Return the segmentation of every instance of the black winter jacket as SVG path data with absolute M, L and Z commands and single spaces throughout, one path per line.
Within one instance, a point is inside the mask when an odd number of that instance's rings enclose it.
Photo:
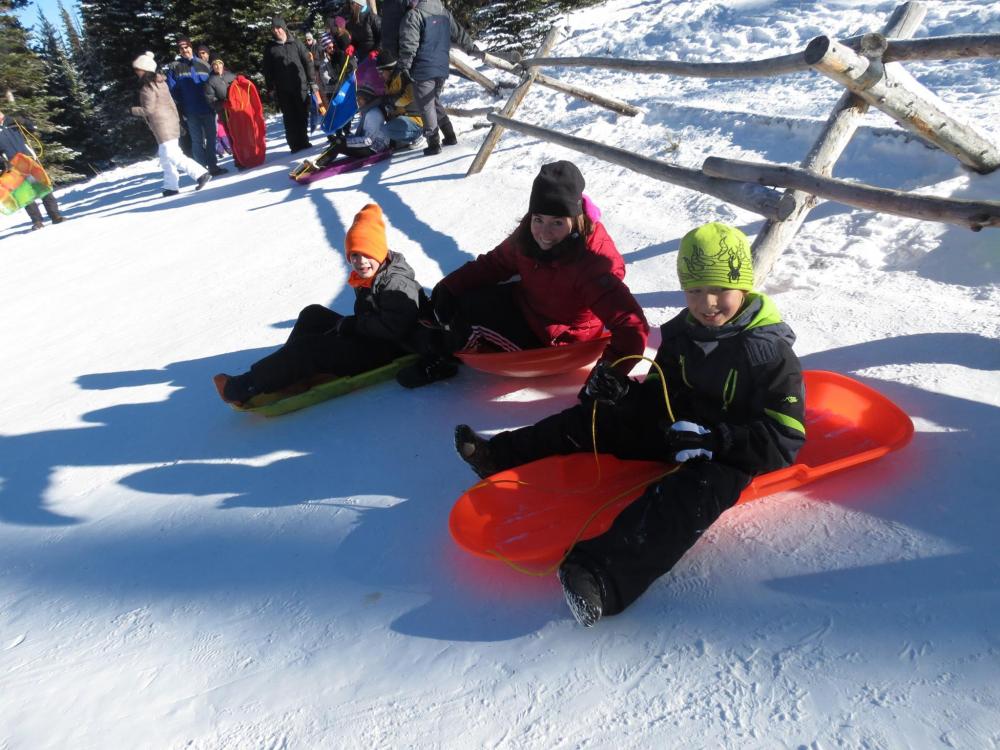
M 654 359 L 663 370 L 674 418 L 698 423 L 713 430 L 720 442 L 713 458 L 754 476 L 791 465 L 805 440 L 804 395 L 801 365 L 791 348 L 795 335 L 766 295 L 751 293 L 748 305 L 729 324 L 713 330 L 692 321 L 686 309 L 661 327 L 662 342 Z M 652 414 L 668 423 L 657 369 L 653 368 L 639 389 L 632 388 L 623 405 L 640 420 L 648 420 Z
M 354 48 L 357 59 L 361 61 L 373 50 L 379 49 L 381 44 L 381 19 L 376 15 L 368 11 L 361 14 L 360 21 L 355 23 L 352 16 L 348 15 L 345 28 L 351 34 L 351 42 Z
M 370 288 L 355 287 L 355 298 L 356 334 L 381 339 L 391 340 L 412 349 L 409 343 L 418 325 L 418 313 L 423 291 L 415 278 L 414 272 L 401 253 L 391 252 L 379 269 Z
M 218 75 L 213 72 L 209 77 L 205 86 L 205 98 L 210 107 L 217 113 L 222 113 L 226 104 L 229 87 L 235 81 L 236 75 L 227 70 L 223 70 L 222 74 Z
M 303 43 L 297 39 L 289 36 L 284 44 L 272 39 L 264 49 L 262 68 L 267 90 L 289 94 L 300 93 L 304 98 L 311 88 L 315 86 L 315 76 L 313 64 L 308 51 Z
M 449 51 L 452 43 L 471 55 L 474 48 L 474 41 L 455 21 L 448 10 L 442 5 L 440 0 L 419 0 L 418 4 L 406 13 L 400 26 L 398 45 L 399 50 L 398 65 L 409 73 L 411 80 L 424 81 L 440 78 L 447 78 L 449 73 Z
M 386 50 L 394 59 L 399 57 L 399 35 L 401 23 L 409 7 L 409 0 L 385 0 L 380 3 L 381 13 L 381 49 Z

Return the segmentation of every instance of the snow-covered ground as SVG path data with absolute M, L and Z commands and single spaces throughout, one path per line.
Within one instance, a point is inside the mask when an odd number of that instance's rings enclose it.
M 847 372 L 887 394 L 912 416 L 917 432 L 910 446 L 874 465 L 733 509 L 629 611 L 585 631 L 569 617 L 554 578 L 532 579 L 457 549 L 446 530 L 449 507 L 474 478 L 451 449 L 452 426 L 464 421 L 488 432 L 527 423 L 571 403 L 581 375 L 518 382 L 472 373 L 411 393 L 389 383 L 274 421 L 236 413 L 217 400 L 210 375 L 241 370 L 283 340 L 299 309 L 310 302 L 349 306 L 342 250 L 345 229 L 364 202 L 380 202 L 390 223 L 390 246 L 406 254 L 425 285 L 503 238 L 526 208 L 527 192 L 538 165 L 561 157 L 577 161 L 629 266 L 627 280 L 655 325 L 671 317 L 682 302 L 673 266 L 680 236 L 699 223 L 723 219 L 756 234 L 762 221 L 744 210 L 509 132 L 481 174 L 463 177 L 485 131 L 460 120 L 460 144 L 431 159 L 417 153 L 303 188 L 285 176 L 294 161 L 273 122 L 266 165 L 163 200 L 155 161 L 111 172 L 58 194 L 70 222 L 30 233 L 24 212 L 0 220 L 0 350 L 4 359 L 0 430 L 0 748 L 359 748 L 386 747 L 995 748 L 1000 746 L 1000 507 L 995 470 L 1000 423 L 1000 232 L 967 230 L 823 204 L 815 210 L 765 286 L 795 330 L 805 367 Z M 552 69 L 549 74 L 603 89 L 642 108 L 639 117 L 624 118 L 535 86 L 517 117 L 696 168 L 709 155 L 798 163 L 841 91 L 817 73 L 747 83 Z M 822 32 L 842 37 L 881 27 L 893 2 L 758 0 L 733 3 L 616 0 L 575 14 L 555 54 L 731 61 L 787 54 Z M 873 112 L 838 165 L 836 175 L 936 195 L 996 199 L 1000 175 L 979 176 L 910 138 Z M 1000 139 L 1000 64 L 978 60 L 907 65 L 959 113 Z M 984 0 L 933 1 L 918 36 L 1000 31 L 1000 5 Z M 447 101 L 466 108 L 493 102 L 470 84 L 452 79 Z

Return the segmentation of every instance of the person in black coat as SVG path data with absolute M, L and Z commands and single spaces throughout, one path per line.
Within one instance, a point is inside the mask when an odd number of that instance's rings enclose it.
M 610 366 L 596 366 L 580 395 L 584 402 L 530 426 L 497 434 L 487 441 L 462 424 L 456 430 L 456 449 L 481 477 L 548 456 L 593 451 L 595 433 L 598 450 L 622 458 L 676 463 L 676 470 L 646 488 L 645 492 L 621 513 L 607 533 L 575 545 L 559 569 L 559 579 L 574 617 L 586 627 L 629 606 L 660 576 L 668 571 L 724 511 L 733 505 L 754 476 L 790 466 L 805 440 L 804 393 L 801 365 L 791 348 L 795 336 L 766 295 L 752 292 L 753 272 L 748 240 L 738 229 L 713 222 L 690 232 L 682 240 L 678 258 L 678 272 L 688 308 L 661 327 L 662 341 L 655 359 L 657 366 L 642 383 L 634 382 Z M 668 412 L 663 393 L 664 382 L 672 409 Z M 591 417 L 596 400 L 596 427 L 592 432 Z
M 356 57 L 360 62 L 368 57 L 381 46 L 381 18 L 370 11 L 365 0 L 351 0 L 348 4 L 349 9 L 345 27 L 350 34 Z
M 377 204 L 367 204 L 356 216 L 346 236 L 346 255 L 352 269 L 348 282 L 355 290 L 354 314 L 345 316 L 320 305 L 310 305 L 302 310 L 286 342 L 281 348 L 252 365 L 249 372 L 236 376 L 221 374 L 214 377 L 227 403 L 244 404 L 258 394 L 275 392 L 319 374 L 350 376 L 385 365 L 413 349 L 422 328 L 418 323 L 418 312 L 424 293 L 402 254 L 388 250 L 383 214 Z
M 308 51 L 303 43 L 290 35 L 282 17 L 276 15 L 272 20 L 272 31 L 274 38 L 266 45 L 263 55 L 263 72 L 267 89 L 281 111 L 287 144 L 293 153 L 310 147 L 307 130 L 308 126 L 309 99 L 312 91 L 317 91 L 313 62 Z
M 6 172 L 10 167 L 10 162 L 17 153 L 22 153 L 37 161 L 37 157 L 26 141 L 24 133 L 34 133 L 36 129 L 32 121 L 22 117 L 15 117 L 7 118 L 4 112 L 0 111 L 0 157 L 2 161 L 0 172 Z M 62 222 L 64 218 L 59 209 L 54 193 L 50 192 L 41 199 L 47 213 L 54 224 Z M 34 201 L 24 207 L 32 222 L 32 230 L 42 229 L 44 225 L 41 212 Z

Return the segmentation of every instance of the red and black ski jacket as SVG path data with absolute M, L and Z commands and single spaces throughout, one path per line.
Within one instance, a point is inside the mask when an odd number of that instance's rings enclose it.
M 624 282 L 625 263 L 603 225 L 597 222 L 590 236 L 570 251 L 550 257 L 529 247 L 518 239 L 519 233 L 515 232 L 494 249 L 448 274 L 441 283 L 456 296 L 521 277 L 514 296 L 523 316 L 539 340 L 551 346 L 597 338 L 606 327 L 612 335 L 602 360 L 612 362 L 626 355 L 641 355 L 644 350 L 649 328 L 641 307 Z M 625 373 L 631 371 L 637 360 L 628 360 L 616 368 Z

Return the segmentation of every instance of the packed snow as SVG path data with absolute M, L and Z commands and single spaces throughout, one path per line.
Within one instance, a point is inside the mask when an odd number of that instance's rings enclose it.
M 574 159 L 628 264 L 627 281 L 655 326 L 672 317 L 682 303 L 674 267 L 680 236 L 701 223 L 721 219 L 755 235 L 763 222 L 753 213 L 509 131 L 480 175 L 464 176 L 486 130 L 456 119 L 461 144 L 431 158 L 416 152 L 306 187 L 293 184 L 280 122 L 270 122 L 267 163 L 164 200 L 155 159 L 112 171 L 58 192 L 69 222 L 30 233 L 25 212 L 0 219 L 0 345 L 5 361 L 0 415 L 0 748 L 650 748 L 1000 748 L 1000 517 L 995 466 L 1000 415 L 1000 230 L 967 230 L 821 203 L 763 285 L 795 330 L 804 367 L 845 372 L 888 395 L 912 417 L 917 432 L 908 447 L 864 468 L 734 508 L 631 609 L 586 631 L 571 619 L 554 577 L 532 578 L 460 550 L 447 533 L 448 510 L 475 478 L 453 451 L 452 428 L 462 421 L 488 433 L 528 423 L 572 403 L 583 373 L 533 380 L 504 379 L 474 372 L 411 393 L 391 382 L 275 420 L 235 412 L 218 399 L 210 376 L 241 371 L 283 341 L 299 309 L 316 301 L 344 310 L 353 299 L 342 251 L 346 228 L 361 205 L 376 200 L 388 216 L 390 247 L 405 254 L 425 286 L 503 239 L 524 211 L 532 177 L 547 160 Z M 535 86 L 516 117 L 692 168 L 711 155 L 798 164 L 841 91 L 818 73 L 751 81 L 712 81 L 578 69 L 545 73 L 609 92 L 643 110 L 630 119 Z M 574 14 L 554 54 L 735 62 L 789 53 L 823 32 L 840 38 L 881 28 L 895 4 L 844 0 L 743 2 L 615 0 Z M 996 200 L 1000 174 L 976 175 L 872 112 L 838 164 L 835 176 L 934 195 Z M 919 80 L 1000 143 L 1000 64 L 985 59 L 906 64 Z M 984 0 L 931 1 L 918 36 L 1000 31 L 1000 5 Z M 473 84 L 451 78 L 446 103 L 468 109 L 498 103 Z

